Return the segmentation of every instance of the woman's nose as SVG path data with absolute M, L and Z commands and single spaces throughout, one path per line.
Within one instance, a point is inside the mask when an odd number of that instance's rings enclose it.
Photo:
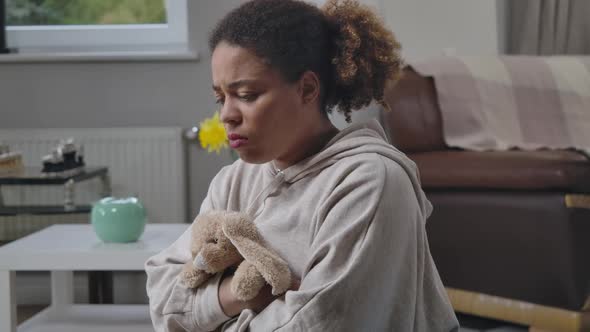
M 240 123 L 241 119 L 241 113 L 239 109 L 229 100 L 226 100 L 222 107 L 220 111 L 220 119 L 222 123 L 234 125 Z

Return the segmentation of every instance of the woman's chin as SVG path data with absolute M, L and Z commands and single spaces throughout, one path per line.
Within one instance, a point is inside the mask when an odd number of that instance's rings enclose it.
M 272 160 L 273 159 L 265 158 L 263 156 L 252 154 L 253 153 L 248 153 L 248 151 L 243 151 L 235 150 L 240 159 L 244 162 L 252 164 L 263 164 L 268 162 Z

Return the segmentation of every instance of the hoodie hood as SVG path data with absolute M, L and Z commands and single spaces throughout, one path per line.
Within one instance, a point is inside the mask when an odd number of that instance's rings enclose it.
M 373 119 L 365 123 L 352 125 L 341 131 L 318 153 L 283 170 L 277 170 L 272 162 L 266 163 L 267 172 L 275 178 L 267 187 L 263 189 L 247 209 L 249 212 L 257 211 L 265 199 L 281 185 L 286 183 L 290 184 L 302 179 L 309 175 L 314 174 L 345 158 L 366 153 L 370 154 L 375 153 L 387 158 L 397 163 L 403 168 L 410 179 L 419 205 L 425 220 L 432 213 L 432 206 L 426 197 L 421 187 L 419 172 L 415 163 L 389 143 L 384 130 L 377 120 Z
M 247 164 L 239 160 L 219 172 L 212 182 L 200 213 L 220 209 L 244 213 L 255 200 L 253 220 L 264 246 L 285 261 L 293 276 L 301 281 L 300 288 L 265 308 L 260 314 L 245 309 L 236 319 L 226 316 L 219 304 L 218 292 L 221 273 L 195 290 L 187 288 L 178 278 L 192 258 L 190 250 L 192 226 L 174 243 L 146 263 L 147 284 L 152 320 L 157 331 L 171 328 L 210 331 L 220 327 L 225 331 L 438 331 L 458 331 L 458 325 L 454 312 L 429 250 L 424 222 L 432 207 L 421 190 L 416 165 L 389 144 L 380 125 L 374 121 L 345 129 L 330 141 L 322 151 L 282 171 L 274 169 L 272 164 Z

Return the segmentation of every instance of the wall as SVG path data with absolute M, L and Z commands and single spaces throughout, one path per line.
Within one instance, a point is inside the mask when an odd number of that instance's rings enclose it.
M 464 55 L 498 54 L 497 1 L 447 0 L 443 1 L 425 0 L 381 0 L 380 9 L 384 14 L 386 20 L 402 44 L 404 57 L 408 61 L 422 60 L 434 55 L 439 55 L 446 51 Z
M 209 54 L 206 45 L 207 35 L 216 20 L 242 0 L 224 0 L 217 1 L 189 1 L 190 35 L 200 51 L 200 59 L 196 61 L 172 62 L 34 63 L 11 64 L 0 63 L 0 140 L 2 128 L 15 128 L 157 126 L 176 126 L 189 127 L 212 112 L 216 107 L 211 92 Z M 405 57 L 409 60 L 419 60 L 451 48 L 458 54 L 485 54 L 498 52 L 499 48 L 497 21 L 501 21 L 502 15 L 497 10 L 497 1 L 445 0 L 365 0 L 381 12 L 402 43 Z M 191 145 L 189 156 L 190 215 L 194 216 L 206 192 L 210 180 L 221 166 L 229 162 L 229 156 L 208 155 Z M 359 121 L 375 116 L 377 112 L 375 107 L 366 112 L 356 114 L 353 118 Z M 119 293 L 123 301 L 142 292 L 142 287 L 130 296 Z M 338 115 L 333 119 L 340 128 L 346 125 Z
M 190 35 L 200 52 L 200 59 L 196 61 L 172 62 L 36 63 L 0 64 L 0 128 L 92 127 L 151 126 L 176 126 L 189 127 L 214 111 L 216 107 L 211 92 L 209 54 L 207 47 L 207 36 L 215 21 L 236 5 L 240 0 L 209 1 L 205 7 L 198 1 L 189 1 Z M 207 155 L 195 148 L 190 154 L 190 197 L 193 212 L 204 197 L 209 181 L 221 164 L 226 163 L 230 159 Z
M 191 38 L 200 50 L 200 59 L 196 61 L 170 62 L 39 63 L 22 63 L 14 64 L 0 63 L 0 141 L 2 137 L 2 128 L 32 128 L 156 126 L 176 126 L 189 127 L 212 113 L 216 107 L 211 91 L 209 53 L 206 43 L 208 34 L 216 20 L 238 4 L 241 0 L 208 1 L 205 7 L 201 1 L 190 0 L 189 5 L 190 29 Z M 192 145 L 189 155 L 189 181 L 191 209 L 189 215 L 195 215 L 206 192 L 209 182 L 222 165 L 230 161 L 229 156 L 211 156 Z M 17 282 L 17 303 L 49 303 L 48 273 L 18 273 Z M 145 282 L 142 273 L 117 273 L 115 280 L 115 301 L 123 303 L 145 302 Z M 76 300 L 83 302 L 87 299 L 85 273 L 78 273 L 76 277 Z
M 160 126 L 177 126 L 188 127 L 209 114 L 216 108 L 210 86 L 209 52 L 206 45 L 207 35 L 216 20 L 241 1 L 237 0 L 209 1 L 205 7 L 200 1 L 189 1 L 190 29 L 191 38 L 200 51 L 200 59 L 196 61 L 174 62 L 66 63 L 47 63 L 0 64 L 0 128 L 31 127 L 35 128 L 58 127 Z M 457 54 L 485 54 L 498 52 L 497 1 L 448 0 L 444 1 L 426 0 L 364 0 L 381 12 L 402 43 L 404 55 L 408 61 L 417 60 L 441 53 L 446 49 L 454 49 Z M 207 155 L 195 148 L 190 154 L 190 199 L 193 215 L 205 194 L 209 181 L 220 165 L 228 162 L 227 158 Z M 376 115 L 373 107 L 369 112 L 356 114 L 355 118 L 360 120 Z M 337 116 L 333 118 L 339 127 L 346 126 L 341 117 Z
M 402 44 L 402 53 L 406 62 L 419 61 L 442 54 L 477 55 L 503 53 L 505 49 L 505 30 L 504 23 L 507 22 L 505 10 L 505 0 L 483 1 L 461 0 L 360 0 L 364 3 L 377 10 Z M 378 111 L 377 107 L 370 107 L 367 112 L 355 114 L 354 120 L 358 121 L 377 116 Z M 340 127 L 345 125 L 341 118 L 337 118 L 333 121 Z M 315 3 L 323 4 L 325 0 L 314 0 Z

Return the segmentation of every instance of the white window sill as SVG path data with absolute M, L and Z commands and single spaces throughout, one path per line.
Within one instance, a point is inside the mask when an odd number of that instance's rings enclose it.
M 76 52 L 58 53 L 54 52 L 48 53 L 22 53 L 0 54 L 0 64 L 7 63 L 66 63 L 89 62 L 159 62 L 182 61 L 196 61 L 200 58 L 197 51 L 176 51 L 132 51 L 94 52 Z

